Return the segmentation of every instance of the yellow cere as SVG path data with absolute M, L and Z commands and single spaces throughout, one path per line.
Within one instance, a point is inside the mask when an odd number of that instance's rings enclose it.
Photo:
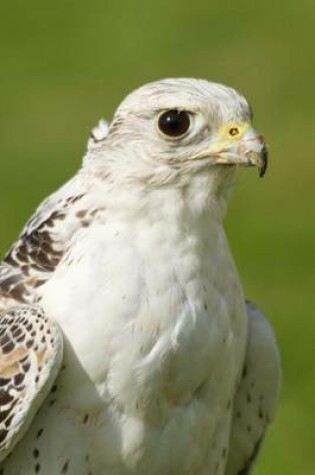
M 248 129 L 252 127 L 252 125 L 248 122 L 230 122 L 225 124 L 224 124 L 219 131 L 218 135 L 223 137 L 226 138 L 233 138 L 238 139 L 243 136 Z

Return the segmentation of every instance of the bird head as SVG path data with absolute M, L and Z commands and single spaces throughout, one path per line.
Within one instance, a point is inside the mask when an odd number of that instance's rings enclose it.
M 102 135 L 97 147 L 91 147 L 91 155 L 101 158 L 105 168 L 122 177 L 137 180 L 158 186 L 170 183 L 187 181 L 192 176 L 200 172 L 224 176 L 231 174 L 237 166 L 257 166 L 260 176 L 264 175 L 267 165 L 267 149 L 262 135 L 253 128 L 251 110 L 245 98 L 231 88 L 204 80 L 179 78 L 162 80 L 145 85 L 128 95 L 118 108 L 106 134 Z

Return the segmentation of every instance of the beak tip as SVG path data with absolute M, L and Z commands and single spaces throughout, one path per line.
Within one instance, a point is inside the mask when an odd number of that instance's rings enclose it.
M 259 177 L 262 178 L 263 178 L 266 172 L 268 164 L 268 152 L 267 147 L 265 144 L 261 152 L 261 163 L 259 167 Z
M 263 166 L 259 168 L 258 172 L 259 178 L 263 178 L 265 176 L 266 170 L 267 167 L 265 166 Z

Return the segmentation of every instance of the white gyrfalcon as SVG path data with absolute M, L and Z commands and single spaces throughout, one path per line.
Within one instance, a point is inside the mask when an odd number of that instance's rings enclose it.
M 274 416 L 280 377 L 280 365 L 276 341 L 269 323 L 254 305 L 246 302 L 222 224 L 229 192 L 238 166 L 256 165 L 262 177 L 268 164 L 264 138 L 251 125 L 251 113 L 247 101 L 233 89 L 203 80 L 189 79 L 168 79 L 146 85 L 131 93 L 118 108 L 111 123 L 102 122 L 92 133 L 81 169 L 68 183 L 42 203 L 0 265 L 0 475 L 7 475 L 244 475 L 250 473 L 267 426 Z

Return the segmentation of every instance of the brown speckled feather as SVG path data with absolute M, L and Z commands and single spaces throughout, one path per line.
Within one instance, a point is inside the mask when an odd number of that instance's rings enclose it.
M 42 203 L 24 228 L 19 238 L 6 255 L 0 266 L 0 462 L 4 459 L 22 437 L 29 426 L 42 402 L 48 393 L 58 373 L 62 359 L 62 333 L 55 322 L 47 319 L 42 309 L 36 305 L 31 305 L 38 301 L 37 294 L 39 287 L 47 281 L 66 252 L 73 236 L 82 226 L 86 226 L 92 218 L 81 203 L 84 195 L 79 175 Z
M 36 294 L 36 289 L 47 281 L 67 250 L 72 237 L 81 227 L 89 224 L 91 217 L 81 204 L 84 195 L 78 175 L 54 194 L 44 201 L 24 228 L 19 238 L 5 256 L 3 262 L 0 266 L 0 312 L 18 303 L 32 303 Z
M 56 323 L 49 321 L 39 307 L 27 305 L 22 305 L 12 309 L 6 314 L 0 317 L 0 462 L 4 459 L 24 434 L 42 402 L 48 393 L 58 373 L 62 358 L 62 334 Z

